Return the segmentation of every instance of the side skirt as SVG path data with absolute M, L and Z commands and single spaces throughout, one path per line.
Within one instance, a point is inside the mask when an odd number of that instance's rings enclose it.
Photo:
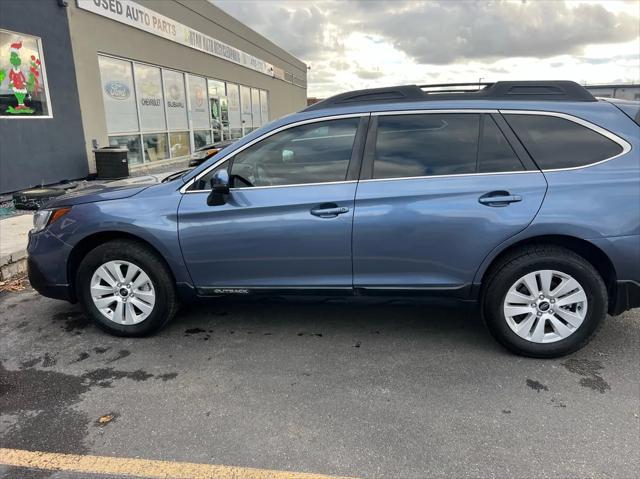
M 473 300 L 471 284 L 457 287 L 358 287 L 354 288 L 348 287 L 282 287 L 278 288 L 264 287 L 222 286 L 203 287 L 197 288 L 197 296 L 208 297 L 252 297 L 259 296 L 288 297 L 305 296 L 326 298 L 331 297 L 341 297 L 345 298 L 354 297 L 402 298 L 425 299 L 455 299 L 464 301 Z

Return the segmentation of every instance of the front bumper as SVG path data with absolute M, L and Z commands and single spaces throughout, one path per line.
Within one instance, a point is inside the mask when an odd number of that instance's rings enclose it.
M 613 302 L 611 305 L 609 313 L 615 316 L 633 308 L 640 307 L 640 283 L 633 281 L 617 281 L 616 294 Z
M 32 287 L 42 295 L 50 298 L 68 301 L 74 303 L 76 302 L 75 297 L 72 292 L 72 287 L 68 284 L 56 284 L 52 283 L 47 280 L 35 261 L 30 257 L 27 258 L 27 268 L 29 281 Z
M 75 302 L 74 290 L 68 278 L 68 264 L 71 247 L 46 230 L 39 233 L 29 233 L 29 241 L 27 249 L 28 256 L 27 263 L 29 281 L 34 289 L 44 296 L 52 298 Z

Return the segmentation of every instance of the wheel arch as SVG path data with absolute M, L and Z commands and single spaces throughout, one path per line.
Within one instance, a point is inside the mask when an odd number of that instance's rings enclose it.
M 607 288 L 609 301 L 608 308 L 609 312 L 613 311 L 615 301 L 617 293 L 617 276 L 615 268 L 611 260 L 602 249 L 587 240 L 567 235 L 539 235 L 520 240 L 512 244 L 507 245 L 493 256 L 490 261 L 486 262 L 486 266 L 479 273 L 480 278 L 479 285 L 480 288 L 479 293 L 481 299 L 484 294 L 484 288 L 488 278 L 496 266 L 506 257 L 516 252 L 517 250 L 529 245 L 538 244 L 561 246 L 570 250 L 579 255 L 593 266 L 601 276 Z
M 67 276 L 70 286 L 70 291 L 73 301 L 77 301 L 76 290 L 76 276 L 80 263 L 87 253 L 99 246 L 113 240 L 128 240 L 133 241 L 145 246 L 155 253 L 160 260 L 164 263 L 171 275 L 172 279 L 175 285 L 176 280 L 174 272 L 162 254 L 153 244 L 141 237 L 127 232 L 119 231 L 102 231 L 86 236 L 75 245 L 70 253 L 67 263 Z

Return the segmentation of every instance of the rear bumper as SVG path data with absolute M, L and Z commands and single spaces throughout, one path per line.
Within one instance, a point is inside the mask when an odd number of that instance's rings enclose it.
M 617 281 L 616 294 L 614 300 L 611 305 L 609 313 L 612 315 L 618 315 L 633 308 L 640 307 L 640 283 L 633 281 Z

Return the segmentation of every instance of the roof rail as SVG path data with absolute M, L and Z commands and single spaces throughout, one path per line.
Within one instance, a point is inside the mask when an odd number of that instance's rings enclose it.
M 593 95 L 581 85 L 572 81 L 501 81 L 493 83 L 460 83 L 417 85 L 410 85 L 360 90 L 339 94 L 331 97 L 307 107 L 304 111 L 309 111 L 335 107 L 350 106 L 355 104 L 376 103 L 394 103 L 439 100 L 493 100 L 558 101 L 597 101 Z
M 436 93 L 459 92 L 468 92 L 477 91 L 485 87 L 493 85 L 495 83 L 479 82 L 474 82 L 470 83 L 453 83 L 431 84 L 418 85 L 418 87 L 426 93 Z M 466 88 L 459 88 L 464 87 Z

